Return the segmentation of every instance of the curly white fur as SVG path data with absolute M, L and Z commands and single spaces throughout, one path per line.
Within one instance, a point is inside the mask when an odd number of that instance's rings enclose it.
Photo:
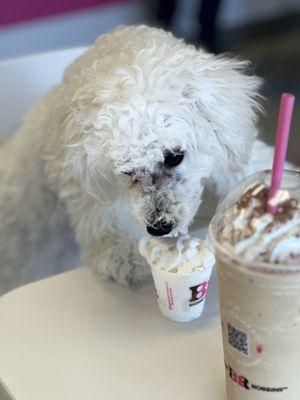
M 261 142 L 255 141 L 260 79 L 245 74 L 248 63 L 240 60 L 211 54 L 196 49 L 162 30 L 140 26 L 122 28 L 98 38 L 95 44 L 66 70 L 62 83 L 41 98 L 26 117 L 24 124 L 15 136 L 0 147 L 0 251 L 1 279 L 10 279 L 14 271 L 23 271 L 20 276 L 24 275 L 43 246 L 49 247 L 54 240 L 61 250 L 74 248 L 70 232 L 74 231 L 86 263 L 100 272 L 101 276 L 113 278 L 122 284 L 135 283 L 141 280 L 147 272 L 144 264 L 137 252 L 137 239 L 145 230 L 146 226 L 164 220 L 174 222 L 173 234 L 186 231 L 193 220 L 202 201 L 202 192 L 206 185 L 214 185 L 219 195 L 244 174 L 270 166 L 272 150 Z M 166 170 L 163 165 L 165 152 L 179 149 L 185 153 L 183 162 L 172 170 Z

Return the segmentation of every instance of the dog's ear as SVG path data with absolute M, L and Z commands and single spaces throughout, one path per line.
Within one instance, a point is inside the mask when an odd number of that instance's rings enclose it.
M 263 110 L 260 104 L 261 97 L 258 92 L 262 82 L 260 78 L 249 74 L 250 68 L 250 63 L 226 56 L 215 56 L 201 52 L 192 69 L 193 82 L 188 82 L 185 88 L 183 95 L 196 104 L 198 112 L 202 114 L 206 119 L 210 126 L 211 134 L 215 135 L 218 142 L 227 155 L 227 159 L 231 168 L 239 169 L 242 163 L 247 162 L 251 148 L 257 132 L 256 126 L 258 113 Z
M 66 166 L 73 179 L 77 180 L 88 194 L 106 203 L 111 203 L 117 196 L 117 191 L 115 181 L 116 178 L 114 174 L 110 159 L 107 155 L 107 142 L 105 132 L 98 128 L 94 122 L 92 107 L 89 111 L 89 119 L 81 115 L 74 115 L 74 110 L 68 117 L 64 125 L 64 131 L 66 139 L 66 148 L 67 148 L 65 160 Z

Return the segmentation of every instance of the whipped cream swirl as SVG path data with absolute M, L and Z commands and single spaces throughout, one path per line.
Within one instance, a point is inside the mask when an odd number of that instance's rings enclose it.
M 224 223 L 224 227 L 219 234 L 219 238 L 225 248 L 247 260 L 252 261 L 258 261 L 270 263 L 291 264 L 300 265 L 300 205 L 298 200 L 290 197 L 288 191 L 279 191 L 277 198 L 277 211 L 275 215 L 267 213 L 266 209 L 268 192 L 268 188 L 263 183 L 256 183 L 247 189 L 233 208 L 228 210 L 225 216 Z
M 192 273 L 198 270 L 203 270 L 206 268 L 211 268 L 215 263 L 215 258 L 206 241 L 187 235 L 178 237 L 177 241 L 172 238 L 159 238 L 145 237 L 140 241 L 139 250 L 141 255 L 145 257 L 150 266 L 158 268 L 169 272 L 181 274 L 188 273 Z

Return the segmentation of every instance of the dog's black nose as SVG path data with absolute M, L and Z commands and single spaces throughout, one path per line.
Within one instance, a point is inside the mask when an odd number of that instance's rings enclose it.
M 147 228 L 148 233 L 152 235 L 153 236 L 162 236 L 167 234 L 171 232 L 173 228 L 173 223 L 171 222 L 160 221 L 160 222 L 154 225 L 148 225 Z

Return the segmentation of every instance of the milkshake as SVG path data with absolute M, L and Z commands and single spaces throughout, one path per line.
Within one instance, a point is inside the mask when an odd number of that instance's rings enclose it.
M 300 365 L 300 173 L 284 171 L 283 183 L 274 200 L 277 210 L 274 215 L 267 212 L 268 189 L 270 185 L 271 172 L 261 172 L 247 178 L 232 190 L 220 204 L 216 214 L 209 227 L 209 236 L 215 248 L 220 301 L 226 375 L 227 395 L 228 400 L 300 400 L 300 381 L 299 377 Z
M 146 237 L 141 240 L 139 248 L 140 254 L 145 257 L 150 266 L 155 286 L 158 304 L 163 315 L 169 319 L 178 322 L 188 322 L 200 317 L 204 307 L 207 290 L 210 277 L 215 261 L 214 256 L 206 241 L 187 235 L 175 239 L 171 238 L 159 238 Z

